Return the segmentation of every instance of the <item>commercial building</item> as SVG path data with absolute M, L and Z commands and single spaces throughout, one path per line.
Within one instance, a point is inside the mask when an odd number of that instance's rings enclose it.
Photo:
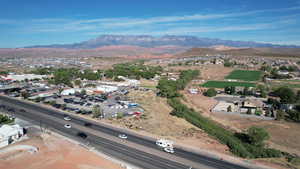
M 0 127 L 0 148 L 4 147 L 15 141 L 16 141 L 21 138 L 24 134 L 23 128 L 16 124 L 17 125 L 4 125 Z

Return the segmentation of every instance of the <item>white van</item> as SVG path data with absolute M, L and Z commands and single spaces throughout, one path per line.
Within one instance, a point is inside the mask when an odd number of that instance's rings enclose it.
M 160 139 L 156 141 L 156 145 L 157 145 L 164 148 L 167 147 L 173 147 L 173 141 L 168 140 L 164 139 Z

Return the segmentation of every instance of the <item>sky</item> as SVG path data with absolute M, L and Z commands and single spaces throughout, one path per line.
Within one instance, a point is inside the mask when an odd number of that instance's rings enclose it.
M 127 35 L 151 35 L 155 36 L 172 35 L 191 35 L 201 37 L 248 41 L 264 42 L 278 44 L 287 44 L 300 45 L 300 0 L 146 0 L 47 0 L 1 0 L 0 11 L 0 48 L 11 48 L 35 45 L 58 44 L 75 43 L 95 38 L 100 35 L 106 34 Z

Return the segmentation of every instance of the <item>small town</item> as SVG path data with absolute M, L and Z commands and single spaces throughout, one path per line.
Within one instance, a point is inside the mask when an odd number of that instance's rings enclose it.
M 98 1 L 94 0 L 84 1 L 11 1 L 2 1 L 0 8 L 0 169 L 300 169 L 300 24 L 300 0 L 277 1 L 257 0 L 240 1 L 234 0 L 188 1 Z

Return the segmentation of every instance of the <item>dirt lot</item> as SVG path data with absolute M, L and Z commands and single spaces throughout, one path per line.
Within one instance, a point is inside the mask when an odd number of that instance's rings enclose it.
M 0 168 L 3 169 L 121 169 L 121 166 L 95 154 L 96 153 L 91 152 L 79 145 L 70 142 L 57 136 L 45 134 L 41 136 L 31 136 L 30 139 L 8 146 L 11 147 L 18 145 L 31 145 L 38 148 L 40 150 L 37 152 L 32 154 L 28 152 L 16 151 L 18 152 L 2 153 L 0 155 Z
M 142 106 L 145 111 L 144 115 L 139 118 L 132 117 L 115 120 L 105 121 L 116 125 L 120 125 L 127 128 L 133 129 L 141 134 L 148 135 L 159 138 L 162 137 L 174 140 L 177 143 L 197 147 L 203 149 L 229 154 L 227 147 L 219 143 L 215 140 L 209 137 L 206 133 L 201 130 L 196 128 L 192 125 L 183 119 L 175 117 L 170 115 L 172 109 L 168 105 L 165 99 L 156 96 L 156 94 L 152 91 L 136 91 L 134 90 L 130 92 L 129 97 L 132 98 Z
M 234 68 L 225 67 L 221 65 L 215 65 L 211 64 L 211 65 L 192 66 L 181 66 L 169 67 L 169 69 L 175 70 L 175 71 L 191 69 L 198 70 L 200 70 L 201 76 L 202 79 L 207 80 L 224 80 L 225 76 L 227 76 L 233 69 Z

